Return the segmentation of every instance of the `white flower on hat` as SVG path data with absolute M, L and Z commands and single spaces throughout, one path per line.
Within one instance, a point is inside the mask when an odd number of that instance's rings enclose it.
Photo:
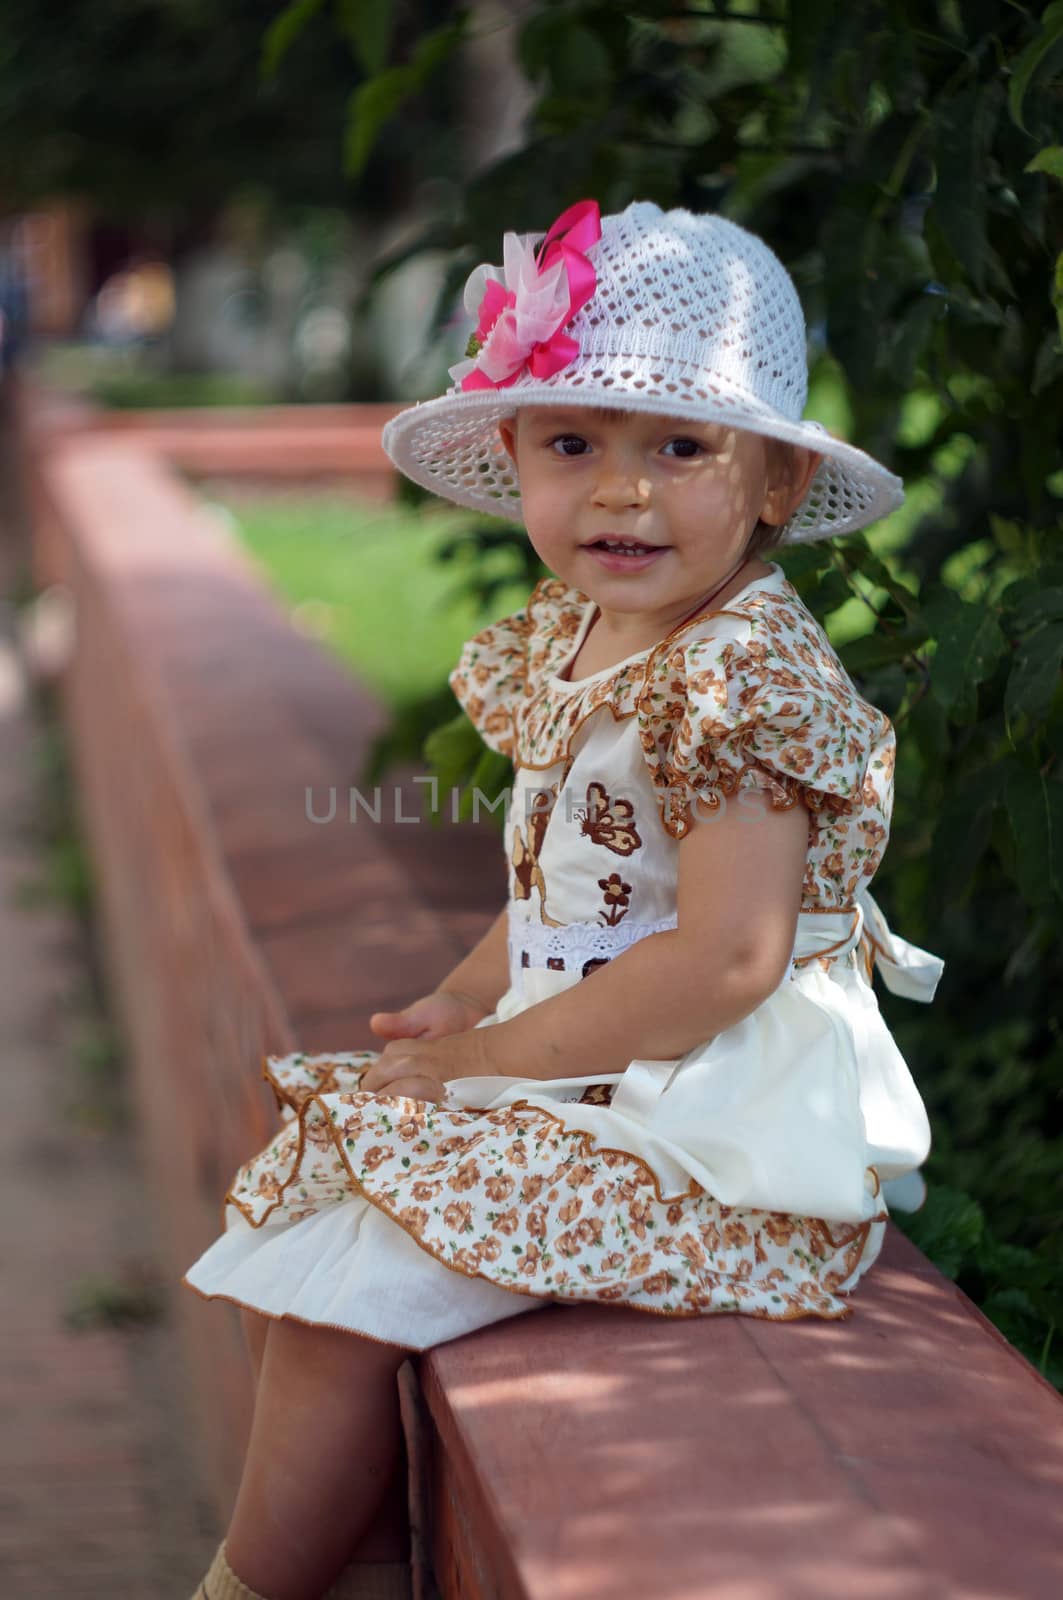
M 597 278 L 585 252 L 600 238 L 600 218 L 596 202 L 582 202 L 564 212 L 545 235 L 506 233 L 503 242 L 503 269 L 482 263 L 468 278 L 464 294 L 465 310 L 478 319 L 465 360 L 449 370 L 451 378 L 463 391 L 510 386 L 524 371 L 543 381 L 568 365 L 580 351 L 576 342 L 562 331 L 594 293 Z

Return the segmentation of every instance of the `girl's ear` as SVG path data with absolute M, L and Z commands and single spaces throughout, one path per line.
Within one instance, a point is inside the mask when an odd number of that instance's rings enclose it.
M 768 453 L 768 484 L 759 520 L 777 527 L 785 523 L 803 500 L 823 458 L 821 454 L 802 447 L 776 444 Z
M 502 419 L 498 425 L 498 431 L 504 447 L 512 462 L 516 466 L 516 418 Z

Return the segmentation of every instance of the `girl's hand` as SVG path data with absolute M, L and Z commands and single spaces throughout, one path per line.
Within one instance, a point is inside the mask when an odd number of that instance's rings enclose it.
M 427 1102 L 439 1102 L 445 1097 L 446 1087 L 434 1078 L 411 1076 L 397 1079 L 389 1083 L 385 1089 L 377 1089 L 373 1092 L 388 1094 L 388 1096 L 403 1096 Z M 360 1089 L 366 1088 L 363 1078 Z
M 376 1012 L 370 1017 L 369 1026 L 378 1036 L 394 1040 L 413 1038 L 436 1039 L 471 1029 L 488 1011 L 474 997 L 455 991 L 440 990 L 423 997 L 398 1012 Z
M 493 1075 L 499 1069 L 490 1062 L 485 1035 L 492 1030 L 474 1028 L 435 1039 L 424 1038 L 395 1040 L 387 1044 L 359 1081 L 359 1090 L 380 1093 L 405 1093 L 421 1099 L 441 1100 L 445 1094 L 447 1081 L 453 1078 Z

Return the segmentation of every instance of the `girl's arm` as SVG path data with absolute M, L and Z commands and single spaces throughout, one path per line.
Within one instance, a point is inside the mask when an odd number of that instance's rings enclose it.
M 808 812 L 802 804 L 774 811 L 763 792 L 745 790 L 710 815 L 696 811 L 695 825 L 679 846 L 678 928 L 646 937 L 571 988 L 484 1032 L 491 1072 L 542 1079 L 623 1071 L 631 1060 L 676 1058 L 748 1016 L 782 981 L 792 955 L 807 853 Z
M 477 1022 L 494 1010 L 495 1004 L 508 985 L 508 913 L 504 910 L 473 949 L 431 993 L 416 1000 L 398 1012 L 375 1012 L 370 1019 L 370 1028 L 379 1036 L 392 1040 L 416 1038 L 429 1040 L 463 1032 L 474 1028 Z
M 391 1046 L 364 1079 L 367 1088 L 386 1092 L 388 1082 L 415 1077 L 444 1083 L 451 1078 L 486 1075 L 542 1079 L 621 1073 L 632 1059 L 671 1059 L 708 1040 L 751 1013 L 781 982 L 792 954 L 807 854 L 808 813 L 802 803 L 776 811 L 761 791 L 741 791 L 710 815 L 695 811 L 695 825 L 679 846 L 678 929 L 648 936 L 570 988 L 504 1022 L 436 1041 L 415 1040 Z
M 508 929 L 508 908 L 504 907 L 488 931 L 466 956 L 437 987 L 436 992 L 458 995 L 479 1010 L 475 1020 L 493 1011 L 499 999 L 509 986 Z

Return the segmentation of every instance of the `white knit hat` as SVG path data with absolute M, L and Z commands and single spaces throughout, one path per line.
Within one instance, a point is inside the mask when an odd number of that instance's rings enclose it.
M 816 540 L 853 531 L 892 511 L 904 500 L 901 481 L 870 456 L 801 417 L 808 392 L 804 317 L 793 281 L 763 240 L 727 219 L 635 201 L 620 214 L 600 218 L 601 238 L 586 242 L 598 229 L 597 207 L 586 201 L 559 218 L 537 254 L 531 249 L 541 236 L 505 236 L 506 269 L 478 268 L 466 289 L 466 308 L 481 318 L 465 364 L 451 370 L 455 385 L 443 396 L 406 409 L 384 427 L 383 446 L 398 468 L 415 482 L 463 506 L 520 522 L 522 511 L 516 473 L 498 434 L 498 424 L 519 406 L 568 404 L 622 409 L 742 428 L 814 450 L 824 457 L 800 506 L 778 531 L 778 544 Z

